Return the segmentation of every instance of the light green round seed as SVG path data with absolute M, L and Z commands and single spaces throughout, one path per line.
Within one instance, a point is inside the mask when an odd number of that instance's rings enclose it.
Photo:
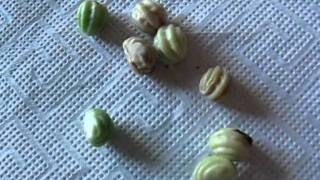
M 85 115 L 83 120 L 83 124 L 85 135 L 88 141 L 94 146 L 98 147 L 104 145 L 107 141 L 113 134 L 114 128 L 113 122 L 109 116 L 104 110 L 94 108 L 89 110 L 85 113 Z
M 154 46 L 156 49 L 160 54 L 162 58 L 163 63 L 168 64 L 175 64 L 180 62 L 185 58 L 187 46 L 187 42 L 185 34 L 182 31 L 180 27 L 170 24 L 171 25 L 160 27 L 162 28 L 158 29 L 157 33 L 154 39 Z
M 229 160 L 222 157 L 216 156 L 208 156 L 199 162 L 194 170 L 192 179 L 195 180 L 235 180 L 237 176 L 236 169 L 232 162 Z
M 94 35 L 98 33 L 101 31 L 106 22 L 108 14 L 106 7 L 93 0 L 86 0 L 82 2 L 78 8 L 77 13 L 77 21 L 78 25 L 82 32 L 83 32 L 89 35 Z
M 238 129 L 230 128 L 223 128 L 211 135 L 208 142 L 209 147 L 211 148 L 216 156 L 220 156 L 230 160 L 233 161 L 247 160 L 249 156 L 250 152 L 250 148 L 252 145 L 252 138 L 247 135 L 239 130 Z

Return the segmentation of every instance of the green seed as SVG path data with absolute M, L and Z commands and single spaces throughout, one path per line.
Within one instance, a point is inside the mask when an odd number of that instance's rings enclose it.
M 86 0 L 82 2 L 78 8 L 77 13 L 77 21 L 78 25 L 82 32 L 83 32 L 89 35 L 94 35 L 98 33 L 101 31 L 107 19 L 108 13 L 107 9 L 104 6 L 93 0 Z
M 236 179 L 237 175 L 236 174 L 236 169 L 232 162 L 229 160 L 222 157 L 216 156 L 208 156 L 199 162 L 196 167 L 193 173 L 193 180 L 232 180 Z
M 88 110 L 85 114 L 83 121 L 83 125 L 86 137 L 90 143 L 94 146 L 98 147 L 101 146 L 106 143 L 108 139 L 112 136 L 114 127 L 113 123 L 111 119 L 107 113 L 104 110 L 98 109 L 93 108 L 93 109 Z
M 223 128 L 216 132 L 210 136 L 208 144 L 209 146 L 213 151 L 216 156 L 220 156 L 230 160 L 232 161 L 247 160 L 249 156 L 250 152 L 249 153 L 250 148 L 252 145 L 252 138 L 247 135 L 239 130 L 238 129 L 230 128 Z
M 187 46 L 186 40 L 186 36 L 185 35 L 180 28 L 180 27 L 170 24 L 171 25 L 161 27 L 157 32 L 157 33 L 154 39 L 154 46 L 163 58 L 162 60 L 164 64 L 175 64 L 180 62 L 185 58 Z

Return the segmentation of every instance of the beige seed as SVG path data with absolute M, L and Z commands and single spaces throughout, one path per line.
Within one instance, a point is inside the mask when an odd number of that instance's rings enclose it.
M 214 68 L 209 68 L 205 74 L 202 77 L 200 81 L 199 87 L 200 93 L 206 96 L 210 99 L 212 100 L 216 100 L 220 98 L 226 91 L 229 83 L 229 78 L 228 74 L 225 69 L 222 68 L 218 66 Z
M 134 71 L 140 74 L 143 74 L 151 72 L 154 68 L 154 66 L 156 62 L 156 54 L 154 49 L 147 42 L 140 38 L 136 37 L 130 37 L 123 42 L 123 47 L 125 55 L 129 64 Z
M 135 6 L 132 12 L 132 17 L 133 21 L 139 28 L 145 32 L 152 34 L 156 32 L 158 28 L 164 24 L 166 19 L 166 14 L 165 10 L 160 4 L 155 2 L 151 0 L 142 0 Z

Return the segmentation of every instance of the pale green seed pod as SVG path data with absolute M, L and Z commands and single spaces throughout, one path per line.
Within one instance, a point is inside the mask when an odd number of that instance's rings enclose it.
M 125 54 L 126 57 L 129 64 L 135 72 L 142 74 L 151 72 L 154 68 L 156 61 L 156 53 L 152 46 L 142 39 L 137 37 L 130 37 L 123 42 L 123 47 Z
M 229 160 L 222 157 L 216 156 L 208 156 L 199 162 L 194 170 L 192 179 L 195 180 L 234 180 L 237 178 L 237 174 L 236 169 L 233 163 Z
M 81 31 L 89 35 L 94 35 L 98 33 L 101 31 L 107 20 L 108 12 L 106 8 L 104 6 L 93 0 L 86 0 L 82 2 L 78 8 L 77 13 L 77 22 L 79 27 Z
M 220 156 L 230 160 L 233 161 L 247 160 L 249 156 L 250 152 L 250 148 L 252 144 L 253 139 L 246 134 L 237 129 L 231 128 L 223 128 L 216 132 L 210 136 L 208 144 L 209 146 L 213 151 L 216 156 Z
M 161 60 L 166 64 L 173 64 L 181 62 L 185 57 L 186 53 L 187 45 L 187 40 L 186 36 L 183 32 L 180 27 L 170 24 L 171 25 L 161 27 L 157 32 L 157 33 L 154 39 L 154 46 L 160 54 L 162 56 Z
M 220 98 L 221 96 L 225 94 L 229 83 L 229 76 L 225 69 L 222 68 L 218 66 L 214 68 L 209 68 L 205 74 L 202 77 L 200 81 L 199 87 L 200 93 L 206 96 L 210 99 L 212 100 L 216 100 Z
M 94 146 L 98 147 L 104 145 L 111 136 L 112 136 L 114 127 L 113 123 L 111 119 L 107 113 L 103 110 L 94 108 L 89 110 L 85 113 L 85 115 L 83 120 L 83 124 L 85 135 L 88 141 Z
M 164 24 L 166 19 L 166 14 L 165 10 L 160 4 L 155 2 L 151 0 L 143 0 L 139 2 L 138 2 L 136 6 L 134 8 L 132 12 L 132 17 L 133 21 L 139 28 L 145 32 L 152 34 L 156 32 L 158 28 Z

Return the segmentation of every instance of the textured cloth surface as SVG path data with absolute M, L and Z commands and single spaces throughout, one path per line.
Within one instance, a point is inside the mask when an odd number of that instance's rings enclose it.
M 189 44 L 188 58 L 181 64 L 168 68 L 159 63 L 155 71 L 150 75 L 139 76 L 132 72 L 126 62 L 121 45 L 124 39 L 134 35 L 151 40 L 148 36 L 132 25 L 129 17 L 130 11 L 136 2 L 131 0 L 109 0 L 101 1 L 110 11 L 111 19 L 109 24 L 99 37 L 88 37 L 79 33 L 75 19 L 76 8 L 80 4 L 80 0 L 0 0 L 0 170 L 0 179 L 9 180 L 44 179 L 167 180 L 189 180 L 196 163 L 210 152 L 207 146 L 208 135 L 223 127 L 237 127 L 253 137 L 254 147 L 249 162 L 237 164 L 239 179 L 250 180 L 320 180 L 320 174 L 320 0 L 161 0 L 168 13 L 168 20 L 179 24 L 187 33 Z M 85 139 L 82 127 L 83 112 L 92 107 L 105 108 L 114 120 L 119 132 L 117 139 L 100 148 L 92 148 Z M 216 65 L 224 66 L 230 73 L 232 81 L 227 94 L 220 102 L 210 102 L 198 92 L 198 85 L 201 75 L 210 67 Z

